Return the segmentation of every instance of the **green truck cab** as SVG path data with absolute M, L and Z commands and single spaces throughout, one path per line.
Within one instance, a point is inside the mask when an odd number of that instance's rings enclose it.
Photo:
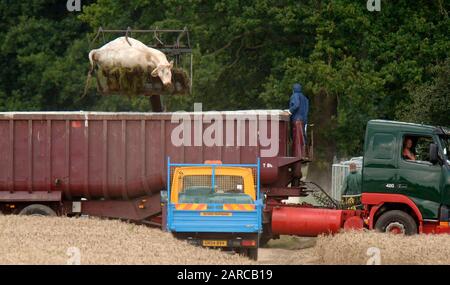
M 449 232 L 450 202 L 450 129 L 441 127 L 381 120 L 373 120 L 368 122 L 366 133 L 362 174 L 362 201 L 368 214 L 366 222 L 370 229 L 375 229 L 385 232 L 404 233 L 408 234 L 421 233 L 440 233 Z

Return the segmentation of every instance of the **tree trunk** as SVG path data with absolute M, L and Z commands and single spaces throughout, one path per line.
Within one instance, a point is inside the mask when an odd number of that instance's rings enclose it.
M 336 119 L 337 117 L 337 97 L 334 95 L 328 94 L 322 89 L 319 93 L 312 96 L 311 103 L 311 112 L 310 121 L 314 126 L 314 161 L 309 166 L 306 180 L 315 182 L 328 191 L 330 191 L 331 187 L 332 161 L 336 153 L 336 142 L 332 134 L 337 125 Z

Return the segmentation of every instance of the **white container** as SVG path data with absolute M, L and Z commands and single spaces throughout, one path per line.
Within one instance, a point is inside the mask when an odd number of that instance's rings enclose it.
M 345 178 L 349 173 L 349 166 L 351 163 L 355 163 L 357 167 L 357 171 L 361 172 L 362 167 L 363 157 L 355 157 L 351 159 L 351 160 L 333 164 L 332 167 L 332 172 L 331 193 L 331 197 L 336 200 L 340 201 L 342 196 L 341 191 L 342 186 Z

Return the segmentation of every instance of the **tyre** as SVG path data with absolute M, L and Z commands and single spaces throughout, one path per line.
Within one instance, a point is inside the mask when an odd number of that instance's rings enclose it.
M 267 235 L 261 235 L 259 239 L 260 248 L 261 247 L 265 247 L 267 244 L 271 239 L 271 237 Z
M 255 261 L 259 260 L 258 259 L 258 248 L 248 248 L 247 251 L 247 256 L 251 259 Z
M 403 211 L 399 210 L 393 210 L 386 212 L 379 217 L 375 225 L 375 229 L 380 232 L 387 232 L 395 234 L 399 234 L 412 235 L 417 234 L 418 231 L 416 222 L 410 215 Z
M 261 247 L 265 247 L 270 240 L 272 239 L 271 224 L 270 217 L 263 216 L 263 229 L 262 233 L 259 234 L 259 246 Z
M 39 204 L 34 204 L 26 207 L 19 212 L 19 215 L 38 216 L 57 216 L 56 212 L 54 210 L 47 206 Z

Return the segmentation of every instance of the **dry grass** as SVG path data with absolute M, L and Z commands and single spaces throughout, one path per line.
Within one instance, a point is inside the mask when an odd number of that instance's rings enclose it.
M 93 219 L 23 217 L 19 216 L 0 216 L 0 264 L 67 264 L 69 259 L 68 248 L 79 247 L 81 254 L 81 264 L 230 264 L 234 265 L 256 264 L 247 258 L 218 251 L 196 247 L 175 239 L 169 234 L 159 230 L 118 221 Z M 322 236 L 318 238 L 314 248 L 303 249 L 304 239 L 292 238 L 279 240 L 278 243 L 287 242 L 287 246 L 276 246 L 272 248 L 262 249 L 260 264 L 366 264 L 370 257 L 366 251 L 371 247 L 380 248 L 381 264 L 450 264 L 450 235 L 421 235 L 408 237 L 363 231 L 365 232 L 347 232 L 332 236 Z M 309 247 L 315 243 L 308 243 Z
M 117 68 L 111 69 L 104 69 L 100 68 L 96 73 L 98 91 L 103 95 L 122 94 L 129 96 L 134 96 L 147 94 L 151 91 L 156 93 L 154 94 L 189 94 L 190 90 L 190 79 L 186 71 L 180 68 L 172 68 L 172 82 L 175 83 L 175 89 L 173 90 L 163 85 L 159 77 L 152 77 L 148 71 L 145 71 L 140 68 L 136 68 L 132 69 L 128 68 Z
M 365 265 L 372 255 L 366 253 L 370 247 L 376 247 L 380 249 L 381 264 L 400 265 L 424 264 L 425 265 L 450 264 L 450 235 L 419 235 L 406 237 L 398 235 L 392 235 L 380 233 L 359 231 L 361 232 L 350 232 L 339 234 L 335 236 L 325 236 L 319 237 L 315 249 L 318 258 L 318 262 L 322 264 L 348 264 Z
M 68 249 L 72 247 L 80 248 L 81 258 L 81 264 L 149 264 L 153 265 L 166 264 L 253 264 L 250 260 L 241 256 L 228 254 L 223 252 L 192 246 L 183 241 L 176 240 L 169 233 L 165 233 L 159 230 L 118 221 L 78 218 L 50 218 L 11 216 L 0 216 L 0 264 L 67 264 L 69 258 Z

